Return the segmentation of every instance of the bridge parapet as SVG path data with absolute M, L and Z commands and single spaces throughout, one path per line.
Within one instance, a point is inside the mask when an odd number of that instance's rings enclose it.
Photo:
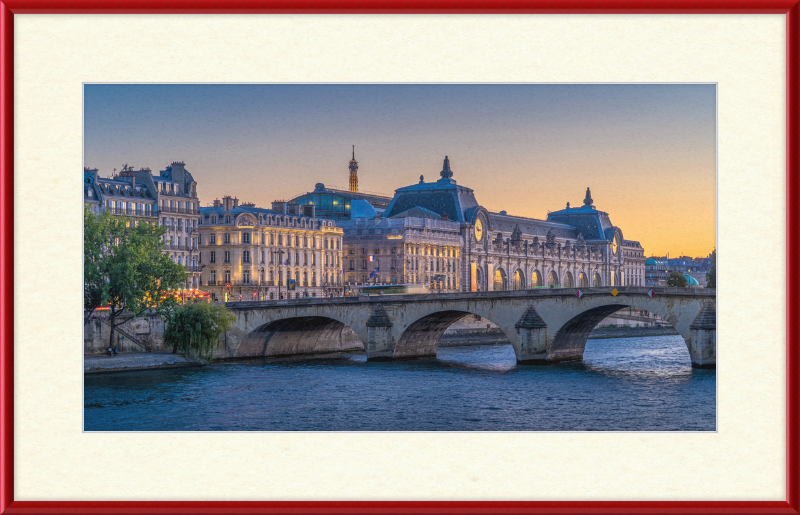
M 365 295 L 349 297 L 309 297 L 294 299 L 228 302 L 224 304 L 230 309 L 249 309 L 262 306 L 266 307 L 279 306 L 355 304 L 367 303 L 396 302 L 412 302 L 446 300 L 497 299 L 556 297 L 573 297 L 580 290 L 583 296 L 608 295 L 615 289 L 621 294 L 638 294 L 647 295 L 652 289 L 657 296 L 700 297 L 716 297 L 716 290 L 708 288 L 688 288 L 666 287 L 658 288 L 621 286 L 620 287 L 576 288 L 540 288 L 524 290 L 438 293 L 394 295 Z
M 615 296 L 611 287 L 581 289 L 582 297 L 577 297 L 575 288 L 544 288 L 532 290 L 369 296 L 236 302 L 226 304 L 238 316 L 227 342 L 236 356 L 240 342 L 247 341 L 247 355 L 275 355 L 282 352 L 319 352 L 343 349 L 345 344 L 364 345 L 369 360 L 394 359 L 436 355 L 440 337 L 449 325 L 468 314 L 477 315 L 496 324 L 511 342 L 520 363 L 535 363 L 582 358 L 589 332 L 606 316 L 628 307 L 650 311 L 672 324 L 685 340 L 695 366 L 712 366 L 715 362 L 715 290 L 698 288 L 663 288 L 617 287 Z

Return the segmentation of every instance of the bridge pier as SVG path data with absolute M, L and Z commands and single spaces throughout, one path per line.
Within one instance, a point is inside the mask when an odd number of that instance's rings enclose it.
M 716 369 L 716 314 L 715 303 L 712 301 L 707 301 L 704 305 L 700 312 L 690 326 L 691 335 L 689 345 L 689 349 L 692 365 L 695 368 Z
M 547 325 L 538 314 L 533 307 L 530 307 L 515 325 L 518 334 L 517 343 L 515 350 L 517 354 L 517 363 L 531 365 L 547 365 Z
M 367 342 L 365 342 L 365 349 L 367 357 L 367 361 L 389 361 L 393 359 L 392 330 L 392 323 L 385 310 L 381 304 L 377 304 L 374 309 L 366 324 L 367 328 Z

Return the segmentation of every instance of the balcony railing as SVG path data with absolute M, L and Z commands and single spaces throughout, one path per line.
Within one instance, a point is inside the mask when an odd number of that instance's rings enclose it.
M 154 217 L 158 216 L 157 210 L 154 210 L 148 214 L 143 210 L 137 210 L 133 208 L 129 209 L 126 207 L 116 208 L 118 207 L 113 207 L 101 206 L 101 211 L 106 211 L 110 213 L 118 215 L 137 216 Z
M 190 245 L 180 245 L 167 243 L 163 245 L 164 250 L 187 251 L 198 251 L 197 246 L 193 247 Z
M 162 206 L 160 210 L 164 213 L 185 214 L 196 215 L 200 215 L 199 209 L 191 208 L 181 208 L 166 206 Z

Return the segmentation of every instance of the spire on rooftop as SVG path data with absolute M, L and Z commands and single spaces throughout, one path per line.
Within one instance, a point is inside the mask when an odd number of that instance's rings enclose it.
M 450 168 L 450 164 L 448 156 L 446 156 L 444 160 L 443 169 L 440 173 L 441 177 L 449 179 L 453 177 L 453 173 Z
M 584 200 L 584 205 L 585 205 L 589 206 L 593 204 L 593 200 L 591 196 L 590 188 L 588 187 L 587 186 L 586 195 L 586 196 Z
M 349 180 L 349 192 L 358 192 L 358 179 L 357 175 L 358 167 L 358 163 L 355 159 L 354 152 L 354 144 L 353 149 L 352 159 L 349 164 L 349 169 L 350 173 Z

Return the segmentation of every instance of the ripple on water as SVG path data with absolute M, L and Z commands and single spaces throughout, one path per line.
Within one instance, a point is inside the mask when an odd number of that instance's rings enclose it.
M 518 366 L 511 345 L 440 347 L 437 357 L 406 361 L 367 363 L 364 354 L 340 354 L 327 357 L 254 360 L 218 363 L 209 367 L 115 373 L 85 377 L 84 422 L 86 430 L 113 430 L 182 431 L 190 430 L 343 431 L 480 431 L 715 430 L 715 370 L 692 370 L 685 344 L 679 336 L 589 340 L 583 361 L 558 363 L 546 366 Z

